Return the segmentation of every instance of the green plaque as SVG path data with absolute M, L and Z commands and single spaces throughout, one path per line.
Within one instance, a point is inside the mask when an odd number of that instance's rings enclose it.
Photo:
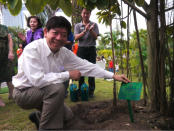
M 118 97 L 119 99 L 128 100 L 140 100 L 141 93 L 142 87 L 142 83 L 138 82 L 132 82 L 130 83 L 129 83 L 125 84 L 127 83 L 122 83 L 120 89 Z

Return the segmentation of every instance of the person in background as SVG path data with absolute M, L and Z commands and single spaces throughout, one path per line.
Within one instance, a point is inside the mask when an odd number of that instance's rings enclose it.
M 68 34 L 68 39 L 65 45 L 63 46 L 70 50 L 72 51 L 72 47 L 74 43 L 74 36 L 72 32 L 70 32 L 69 36 Z
M 103 63 L 103 67 L 105 70 L 106 66 L 106 61 L 103 55 L 101 58 L 101 60 Z
M 27 20 L 27 26 L 31 29 L 27 31 L 26 36 L 21 33 L 18 33 L 18 37 L 23 41 L 24 41 L 25 44 L 22 46 L 24 47 L 30 43 L 34 40 L 36 40 L 42 38 L 43 38 L 44 35 L 42 27 L 42 24 L 40 20 L 37 16 L 30 16 Z
M 126 83 L 131 82 L 123 75 L 115 75 L 111 72 L 104 70 L 96 65 L 89 62 L 78 57 L 71 51 L 62 46 L 66 44 L 68 36 L 71 31 L 71 25 L 69 21 L 65 18 L 61 16 L 52 16 L 48 21 L 44 30 L 44 34 L 45 38 L 34 41 L 27 46 L 25 48 L 23 52 L 18 61 L 18 73 L 13 78 L 13 83 L 15 87 L 13 94 L 15 101 L 21 108 L 26 109 L 31 109 L 35 108 L 39 111 L 33 112 L 30 118 L 36 125 L 39 130 L 56 130 L 63 129 L 65 124 L 69 121 L 71 124 L 71 120 L 73 120 L 73 113 L 69 107 L 64 103 L 65 95 L 65 87 L 63 83 L 69 79 L 75 80 L 79 80 L 80 76 L 90 76 L 104 78 L 112 78 L 118 81 L 124 82 Z M 62 71 L 62 67 L 64 67 L 65 71 Z
M 117 61 L 115 68 L 116 68 L 116 73 L 120 72 L 119 71 L 119 65 Z
M 14 70 L 12 61 L 14 60 L 13 45 L 12 37 L 11 36 L 9 32 L 7 27 L 5 25 L 1 25 L 0 23 L 0 83 L 5 82 L 7 82 L 7 85 L 9 90 L 9 94 L 8 99 L 13 99 L 12 94 L 13 94 L 13 90 L 14 88 L 12 84 L 12 77 L 14 74 Z M 5 103 L 3 102 L 1 98 L 0 99 L 0 106 L 5 106 Z
M 95 64 L 96 62 L 96 40 L 99 35 L 99 30 L 97 24 L 89 20 L 91 14 L 91 10 L 89 10 L 85 8 L 83 8 L 81 14 L 82 20 L 81 22 L 76 24 L 75 27 L 74 32 L 75 36 L 75 40 L 78 40 L 78 47 L 77 56 L 78 56 L 83 59 L 85 59 Z M 94 77 L 90 77 L 88 78 L 89 90 L 89 97 L 93 98 L 92 97 L 94 96 L 95 86 L 95 79 Z M 80 89 L 81 85 L 85 82 L 84 77 L 81 77 L 79 81 L 79 95 L 80 93 Z
M 78 47 L 78 43 L 76 43 L 72 46 L 72 50 L 75 55 L 77 55 Z
M 113 65 L 113 61 L 111 59 L 109 62 L 109 70 L 110 72 L 114 72 Z
M 21 55 L 23 51 L 23 45 L 21 43 L 18 45 L 19 47 L 16 52 L 17 54 L 18 59 Z
M 64 46 L 65 47 L 70 50 L 72 51 L 72 46 L 74 42 L 74 36 L 72 32 L 70 32 L 69 36 L 68 34 L 68 39 Z M 70 80 L 68 80 L 64 82 L 65 88 L 66 88 L 65 97 L 67 97 L 68 93 L 69 81 Z

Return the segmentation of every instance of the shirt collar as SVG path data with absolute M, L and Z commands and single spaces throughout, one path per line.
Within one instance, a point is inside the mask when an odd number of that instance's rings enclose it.
M 49 56 L 51 53 L 52 55 L 52 53 L 47 43 L 46 38 L 44 38 L 44 45 L 45 49 L 44 47 L 46 55 L 47 56 Z
M 46 56 L 53 55 L 59 56 L 58 55 L 60 50 L 54 54 L 52 52 L 47 43 L 46 38 L 44 38 L 44 43 Z

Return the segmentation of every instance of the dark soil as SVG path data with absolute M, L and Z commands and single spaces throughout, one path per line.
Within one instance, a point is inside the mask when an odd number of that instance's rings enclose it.
M 78 104 L 72 107 L 71 108 L 75 115 L 74 119 L 65 125 L 65 129 L 68 130 L 173 130 L 174 128 L 174 118 L 164 117 L 162 116 L 158 113 L 153 113 L 149 112 L 146 108 L 142 106 L 142 101 L 136 102 L 134 102 L 133 113 L 134 122 L 130 121 L 129 113 L 127 101 L 122 101 L 118 100 L 116 108 L 113 108 L 113 102 L 111 101 L 93 102 Z

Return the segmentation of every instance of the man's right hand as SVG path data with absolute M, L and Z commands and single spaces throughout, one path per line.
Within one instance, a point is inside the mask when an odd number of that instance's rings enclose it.
M 69 70 L 70 78 L 73 80 L 79 80 L 81 76 L 81 74 L 79 70 L 71 70 L 70 72 Z

